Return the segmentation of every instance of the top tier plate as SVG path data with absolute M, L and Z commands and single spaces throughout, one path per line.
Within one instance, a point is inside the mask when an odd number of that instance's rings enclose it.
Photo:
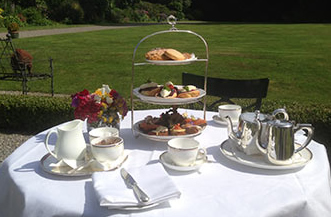
M 189 64 L 196 61 L 197 59 L 197 58 L 193 52 L 191 55 L 191 58 L 184 60 L 150 60 L 146 59 L 146 63 L 147 62 L 151 64 L 158 65 L 182 65 Z
M 155 104 L 164 105 L 180 105 L 197 102 L 198 101 L 204 96 L 206 95 L 206 92 L 202 89 L 198 89 L 200 93 L 200 95 L 196 97 L 186 98 L 166 98 L 151 96 L 147 96 L 143 95 L 139 92 L 139 88 L 135 88 L 133 91 L 134 95 L 141 99 L 143 101 Z M 180 88 L 184 87 L 181 85 L 175 85 L 176 87 Z

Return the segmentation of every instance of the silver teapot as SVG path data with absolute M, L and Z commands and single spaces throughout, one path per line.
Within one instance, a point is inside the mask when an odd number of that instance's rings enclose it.
M 242 151 L 248 155 L 261 154 L 261 152 L 258 147 L 263 147 L 263 144 L 267 144 L 267 135 L 266 130 L 268 122 L 276 119 L 277 114 L 283 114 L 283 119 L 288 121 L 289 117 L 285 109 L 276 109 L 271 115 L 267 114 L 260 113 L 260 111 L 242 113 L 239 118 L 239 123 L 237 129 L 234 128 L 232 121 L 230 117 L 226 117 L 228 125 L 228 136 L 230 141 Z
M 266 156 L 268 161 L 273 164 L 280 165 L 288 165 L 293 163 L 292 157 L 298 152 L 305 148 L 308 145 L 312 138 L 314 130 L 311 124 L 294 124 L 293 122 L 284 120 L 272 120 L 267 123 L 266 134 L 267 141 L 264 144 L 260 139 L 257 145 L 258 149 Z M 295 142 L 295 133 L 302 129 L 307 130 L 307 136 L 304 142 L 301 145 L 299 142 Z

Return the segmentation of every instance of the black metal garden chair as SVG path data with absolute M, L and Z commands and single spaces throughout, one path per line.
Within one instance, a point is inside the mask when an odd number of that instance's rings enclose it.
M 219 98 L 213 102 L 209 105 L 207 105 L 207 110 L 215 110 L 214 107 L 218 104 L 223 103 L 235 104 L 234 99 L 250 99 L 253 101 L 248 105 L 242 108 L 243 111 L 252 110 L 260 110 L 263 98 L 267 96 L 269 82 L 269 78 L 253 79 L 227 79 L 211 77 L 207 77 L 207 96 L 214 96 Z M 183 72 L 182 75 L 182 81 L 183 85 L 187 85 L 191 84 L 203 89 L 204 87 L 204 76 Z

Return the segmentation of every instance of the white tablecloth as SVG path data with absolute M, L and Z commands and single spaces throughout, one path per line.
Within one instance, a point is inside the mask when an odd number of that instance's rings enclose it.
M 331 216 L 330 169 L 325 147 L 313 141 L 308 147 L 313 152 L 313 158 L 303 169 L 278 171 L 253 168 L 230 161 L 222 155 L 219 148 L 221 143 L 227 139 L 227 131 L 225 127 L 213 122 L 212 117 L 217 113 L 207 112 L 208 125 L 201 135 L 195 137 L 207 151 L 210 162 L 203 165 L 198 172 L 179 172 L 166 169 L 168 173 L 182 194 L 180 199 L 172 200 L 169 204 L 146 210 L 130 211 L 109 210 L 104 207 L 100 207 L 94 192 L 91 178 L 77 178 L 57 176 L 44 172 L 40 166 L 40 160 L 47 152 L 44 146 L 45 131 L 33 137 L 23 144 L 4 161 L 0 168 L 0 216 L 6 217 L 17 216 L 122 216 L 169 216 L 174 217 L 191 216 L 255 216 L 271 217 L 278 216 L 298 216 L 302 217 Z M 150 141 L 143 137 L 135 138 L 131 131 L 131 113 L 122 121 L 120 135 L 124 138 L 125 146 L 129 153 L 129 159 L 122 165 L 128 168 L 158 162 L 159 157 L 166 149 L 166 143 Z M 161 110 L 134 111 L 135 121 L 141 120 L 147 115 L 157 116 L 161 114 Z M 196 116 L 202 117 L 203 111 L 179 110 L 181 113 L 185 111 Z

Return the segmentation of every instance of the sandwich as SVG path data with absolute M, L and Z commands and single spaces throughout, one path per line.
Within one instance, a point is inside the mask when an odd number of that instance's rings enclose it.
M 143 95 L 148 96 L 154 96 L 158 95 L 162 88 L 163 87 L 159 85 L 155 82 L 152 82 L 150 81 L 146 83 L 141 85 L 139 88 L 139 92 Z
M 148 135 L 165 136 L 168 136 L 169 135 L 168 130 L 168 128 L 164 126 L 159 126 L 154 130 L 152 130 L 148 132 Z

